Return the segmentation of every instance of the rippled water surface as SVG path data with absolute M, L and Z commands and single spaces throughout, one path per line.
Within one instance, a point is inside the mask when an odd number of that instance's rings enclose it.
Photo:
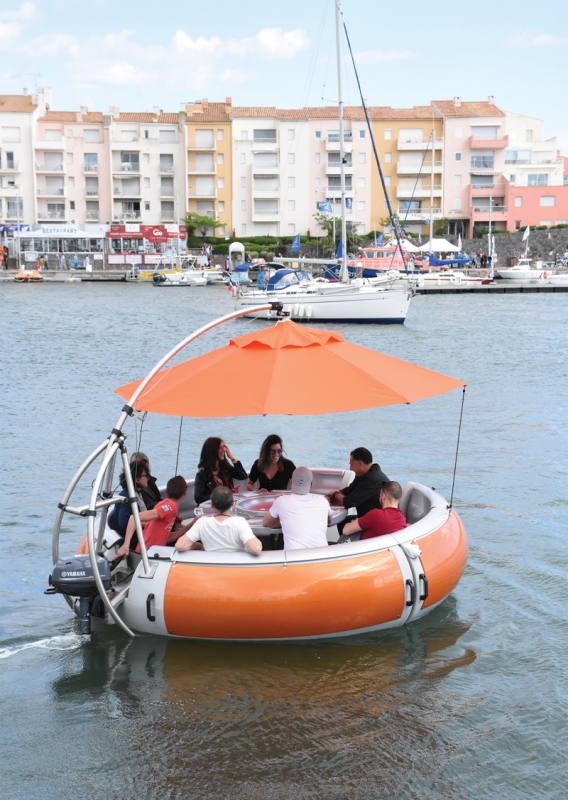
M 338 326 L 349 339 L 468 381 L 455 503 L 469 533 L 470 553 L 467 570 L 455 593 L 426 619 L 398 631 L 341 644 L 292 646 L 205 644 L 146 637 L 130 641 L 113 628 L 97 627 L 88 641 L 77 636 L 75 622 L 62 598 L 42 595 L 51 566 L 51 530 L 57 505 L 74 471 L 116 423 L 122 402 L 112 389 L 143 374 L 177 339 L 233 306 L 225 288 L 155 290 L 151 285 L 0 285 L 0 401 L 2 505 L 1 509 L 0 660 L 2 725 L 0 729 L 0 797 L 12 800 L 99 798 L 372 798 L 566 798 L 567 711 L 567 498 L 568 295 L 455 296 L 414 298 L 406 326 L 378 327 Z M 424 481 L 449 496 L 461 396 L 457 392 L 412 405 L 315 418 L 290 417 L 184 421 L 180 452 L 180 472 L 193 475 L 201 442 L 208 435 L 222 435 L 246 466 L 251 466 L 264 435 L 279 431 L 294 462 L 345 467 L 350 448 L 365 443 L 392 479 Z M 179 426 L 177 418 L 153 417 L 144 426 L 142 445 L 160 482 L 174 474 Z M 205 352 L 262 323 L 238 320 L 196 342 L 191 353 Z M 71 552 L 83 529 L 72 521 L 65 530 L 63 552 Z

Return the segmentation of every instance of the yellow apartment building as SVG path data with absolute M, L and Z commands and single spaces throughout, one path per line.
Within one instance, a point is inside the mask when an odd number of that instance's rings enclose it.
M 225 103 L 209 103 L 206 99 L 185 105 L 187 136 L 187 210 L 206 216 L 213 217 L 223 224 L 209 234 L 221 238 L 232 233 L 232 98 L 227 98 Z
M 428 235 L 430 218 L 431 176 L 434 175 L 433 203 L 433 218 L 435 222 L 442 219 L 443 121 L 441 115 L 430 106 L 417 106 L 407 109 L 398 109 L 387 107 L 370 107 L 369 112 L 373 133 L 393 211 L 402 220 L 406 219 L 405 229 L 409 232 Z M 383 230 L 384 226 L 381 222 L 388 214 L 384 193 L 374 158 L 371 152 L 371 230 Z M 432 164 L 432 135 L 434 139 L 434 164 Z

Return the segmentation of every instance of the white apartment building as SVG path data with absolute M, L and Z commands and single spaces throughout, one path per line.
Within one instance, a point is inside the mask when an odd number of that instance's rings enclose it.
M 542 140 L 542 120 L 518 114 L 506 112 L 505 119 L 505 132 L 508 137 L 508 145 L 505 151 L 505 174 L 512 186 L 558 186 L 563 185 L 564 174 L 563 165 L 563 160 L 558 154 L 556 137 Z
M 50 99 L 50 89 L 38 89 L 38 94 L 29 95 L 25 89 L 23 95 L 0 95 L 0 221 L 6 224 L 29 223 L 35 220 L 35 176 L 32 164 L 33 143 L 38 117 L 44 114 L 49 107 Z

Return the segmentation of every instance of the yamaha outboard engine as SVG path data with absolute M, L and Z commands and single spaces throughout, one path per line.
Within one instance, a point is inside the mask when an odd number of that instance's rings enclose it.
M 91 607 L 95 598 L 100 595 L 94 577 L 90 556 L 86 555 L 76 555 L 67 559 L 61 559 L 54 565 L 53 572 L 49 577 L 49 583 L 52 588 L 49 593 L 59 593 L 69 596 L 79 598 L 79 604 L 80 634 L 90 634 L 91 630 L 90 621 Z M 101 556 L 97 556 L 97 563 L 98 571 L 107 592 L 111 587 L 111 570 L 109 562 Z

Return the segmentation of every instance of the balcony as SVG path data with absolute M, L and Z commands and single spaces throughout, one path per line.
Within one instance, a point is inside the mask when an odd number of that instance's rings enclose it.
M 127 151 L 136 150 L 140 150 L 142 146 L 137 136 L 136 138 L 126 141 L 111 141 L 111 149 L 114 150 Z
M 121 199 L 125 198 L 132 199 L 136 199 L 141 198 L 140 188 L 136 189 L 120 188 L 113 188 L 113 194 L 115 198 Z
M 98 164 L 92 164 L 84 163 L 83 167 L 83 171 L 86 173 L 96 173 L 98 174 L 99 169 Z
M 340 152 L 340 142 L 338 138 L 337 140 L 328 138 L 326 141 L 326 152 Z M 345 140 L 344 143 L 343 150 L 345 153 L 352 152 L 353 148 L 353 144 L 352 140 Z
M 113 215 L 113 221 L 123 221 L 132 222 L 141 221 L 142 217 L 140 212 L 121 212 L 123 213 Z
M 174 171 L 174 169 L 173 165 L 170 165 L 160 164 L 159 171 L 160 175 L 173 175 Z
M 218 165 L 214 164 L 209 167 L 205 168 L 200 168 L 194 163 L 188 163 L 188 175 L 217 175 L 217 166 Z M 173 170 L 169 174 L 173 174 Z
M 491 215 L 490 214 L 489 205 L 478 206 L 472 206 L 472 220 L 475 222 L 485 221 L 489 222 L 490 215 L 491 217 L 492 224 L 499 222 L 507 222 L 507 207 L 500 205 L 493 205 L 491 211 Z
M 65 211 L 50 212 L 42 211 L 38 211 L 38 221 L 65 221 L 67 216 Z
M 42 164 L 35 162 L 35 171 L 39 173 L 55 173 L 60 174 L 65 172 L 65 165 L 62 163 L 49 165 L 44 163 Z
M 135 175 L 140 175 L 140 167 L 139 163 L 121 163 L 117 165 L 113 166 L 113 174 L 120 174 L 129 173 Z
M 161 221 L 161 222 L 170 224 L 171 223 L 175 223 L 175 213 L 163 212 L 160 217 Z
M 88 197 L 99 197 L 99 191 L 98 187 L 97 189 L 91 188 L 93 189 L 86 189 L 84 194 Z
M 419 199 L 426 199 L 430 197 L 430 188 L 417 187 L 415 191 L 413 186 L 409 187 L 398 185 L 396 195 L 400 199 L 414 198 Z M 433 198 L 441 198 L 442 194 L 442 186 L 435 186 L 433 190 Z
M 37 196 L 42 197 L 65 197 L 66 195 L 64 186 L 59 188 L 37 188 Z
M 216 151 L 216 141 L 213 137 L 212 139 L 205 143 L 199 142 L 199 143 L 195 140 L 190 140 L 187 145 L 187 149 L 191 151 Z
M 33 140 L 33 146 L 34 150 L 51 151 L 64 151 L 66 148 L 66 141 L 64 137 L 59 138 L 61 139 L 55 141 L 37 140 Z
M 427 139 L 405 139 L 399 138 L 397 142 L 397 149 L 400 151 L 422 151 L 427 148 L 431 150 L 431 142 Z M 434 149 L 439 150 L 443 149 L 443 144 L 444 140 L 441 138 L 436 138 L 434 144 Z
M 333 165 L 328 164 L 326 167 L 326 175 L 336 176 L 340 176 L 341 172 L 341 166 L 333 164 Z M 347 165 L 346 163 L 345 168 L 345 175 L 353 176 L 353 165 L 351 164 Z
M 213 199 L 217 197 L 217 190 L 215 187 L 211 190 L 201 190 L 197 191 L 195 187 L 190 186 L 188 190 L 188 197 L 192 199 Z
M 174 197 L 174 193 L 175 191 L 173 187 L 161 187 L 160 190 L 160 197 L 163 198 L 167 198 Z
M 413 165 L 397 163 L 397 175 L 416 175 L 420 174 L 425 175 L 430 175 L 434 170 L 434 174 L 442 174 L 442 161 L 435 160 L 433 168 L 431 161 L 427 159 L 421 167 L 420 164 Z
M 495 182 L 481 186 L 470 185 L 469 189 L 470 205 L 474 205 L 472 198 L 479 197 L 487 197 L 490 193 L 499 195 L 500 196 L 505 196 L 505 184 L 501 181 L 495 181 Z
M 89 211 L 91 212 L 86 212 L 86 213 L 85 217 L 86 221 L 94 222 L 98 222 L 100 219 L 100 212 L 99 212 Z
M 509 139 L 508 135 L 506 135 L 497 139 L 488 140 L 474 139 L 472 135 L 468 139 L 468 145 L 471 150 L 480 149 L 490 150 L 497 149 L 503 149 L 509 145 Z
M 399 207 L 397 213 L 401 220 L 406 219 L 407 222 L 421 222 L 425 224 L 429 222 L 430 218 L 430 209 L 412 210 L 408 211 L 403 207 Z M 434 208 L 432 215 L 432 219 L 436 221 L 442 219 L 442 210 L 438 208 Z
M 5 167 L 0 166 L 0 173 L 20 173 L 20 163 L 13 161 L 7 161 Z
M 258 189 L 253 187 L 252 192 L 252 197 L 271 199 L 278 199 L 280 196 L 280 189 Z
M 281 222 L 281 217 L 279 212 L 265 212 L 267 213 L 253 211 L 252 216 L 252 222 Z

